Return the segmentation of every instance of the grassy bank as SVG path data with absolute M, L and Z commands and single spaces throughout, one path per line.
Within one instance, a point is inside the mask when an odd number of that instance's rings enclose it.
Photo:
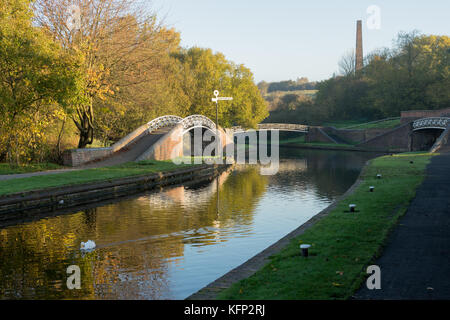
M 325 126 L 329 126 L 341 129 L 375 129 L 373 128 L 382 129 L 386 129 L 393 128 L 400 125 L 401 123 L 399 118 L 392 119 L 388 118 L 389 119 L 385 119 L 374 121 L 369 122 L 358 120 L 351 120 L 331 122 L 325 123 L 321 125 Z
M 385 156 L 372 160 L 362 175 L 362 181 L 355 191 L 340 202 L 335 209 L 300 236 L 294 239 L 277 254 L 270 257 L 270 262 L 252 276 L 237 283 L 220 293 L 219 299 L 347 299 L 359 288 L 366 275 L 366 268 L 380 252 L 388 233 L 406 210 L 415 193 L 416 189 L 424 179 L 426 164 L 430 161 L 431 154 L 410 153 L 391 156 Z M 301 256 L 299 246 L 303 243 L 311 244 L 310 255 L 307 259 Z M 357 212 L 349 213 L 348 204 L 357 204 Z M 369 192 L 369 186 L 375 186 L 375 192 Z M 382 173 L 382 179 L 375 179 L 378 173 Z
M 291 144 L 289 145 L 310 146 L 314 146 L 321 147 L 319 146 L 328 147 L 347 147 L 351 148 L 355 146 L 354 145 L 348 144 L 340 144 L 325 142 L 306 142 L 306 137 L 307 136 L 303 135 L 302 136 L 289 138 L 280 139 L 279 141 L 279 145 L 284 145 Z
M 52 187 L 81 184 L 91 182 L 121 178 L 159 172 L 165 172 L 188 167 L 192 164 L 183 164 L 177 165 L 170 161 L 142 161 L 140 162 L 132 162 L 115 166 L 91 169 L 80 170 L 54 174 L 0 181 L 0 196 L 17 192 L 34 190 Z
M 15 174 L 28 173 L 42 171 L 52 170 L 65 168 L 57 164 L 51 163 L 28 164 L 18 165 L 12 165 L 8 163 L 0 163 L 0 175 Z

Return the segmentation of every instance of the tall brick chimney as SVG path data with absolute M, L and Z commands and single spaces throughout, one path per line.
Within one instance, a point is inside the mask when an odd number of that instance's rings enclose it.
M 355 66 L 355 70 L 357 71 L 363 68 L 363 57 L 362 38 L 362 20 L 357 20 L 357 24 L 356 43 L 356 49 Z

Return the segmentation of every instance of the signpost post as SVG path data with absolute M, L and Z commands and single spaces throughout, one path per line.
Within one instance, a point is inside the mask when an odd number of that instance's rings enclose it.
M 220 149 L 219 141 L 220 141 L 219 137 L 218 122 L 218 102 L 219 100 L 224 101 L 229 101 L 234 99 L 231 97 L 219 97 L 219 91 L 215 89 L 214 94 L 215 98 L 212 98 L 212 101 L 216 103 L 216 138 L 215 136 L 217 146 L 216 147 L 217 153 L 219 153 L 219 147 Z M 217 191 L 216 189 L 217 197 L 217 205 L 216 203 L 217 216 L 219 213 L 219 177 L 217 177 L 216 181 L 216 185 Z
M 217 153 L 218 151 L 220 146 L 219 145 L 219 140 L 218 121 L 218 101 L 229 101 L 234 99 L 231 97 L 219 97 L 219 91 L 215 89 L 214 94 L 215 98 L 212 98 L 212 101 L 216 103 L 216 131 Z

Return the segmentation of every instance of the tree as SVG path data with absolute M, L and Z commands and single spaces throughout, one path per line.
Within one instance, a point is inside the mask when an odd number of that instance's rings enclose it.
M 355 52 L 354 50 L 350 50 L 342 56 L 338 63 L 339 69 L 339 73 L 342 75 L 347 76 L 354 75 L 355 73 L 355 62 L 356 60 L 355 56 Z
M 33 26 L 31 21 L 32 13 L 29 8 L 31 1 L 23 0 L 8 0 L 0 2 L 0 120 L 2 125 L 0 131 L 1 147 L 0 154 L 4 154 L 11 161 L 19 162 L 21 156 L 25 154 L 24 148 L 30 148 L 36 140 L 42 136 L 41 130 L 55 116 L 62 111 L 70 109 L 70 104 L 80 99 L 80 78 L 79 61 L 76 55 L 69 54 L 63 50 L 42 30 Z
M 156 21 L 156 16 L 145 9 L 145 5 L 137 0 L 36 0 L 34 7 L 36 14 L 36 22 L 51 33 L 55 39 L 65 48 L 75 50 L 84 56 L 83 66 L 85 77 L 83 85 L 85 97 L 84 102 L 74 106 L 76 111 L 72 119 L 79 131 L 79 142 L 78 147 L 82 148 L 93 142 L 94 137 L 95 121 L 94 117 L 98 108 L 99 101 L 103 101 L 115 94 L 123 87 L 130 86 L 135 86 L 144 82 L 148 79 L 150 70 L 146 69 L 153 55 L 144 55 L 155 48 L 148 45 L 152 42 L 154 34 L 162 28 Z M 71 24 L 74 12 L 79 16 L 79 24 Z M 116 76 L 120 77 L 120 81 L 114 81 Z
M 233 100 L 229 102 L 221 103 L 219 110 L 219 121 L 222 126 L 228 127 L 234 125 L 240 125 L 248 127 L 254 127 L 268 115 L 267 106 L 258 88 L 254 83 L 253 75 L 250 70 L 242 65 L 238 65 L 226 60 L 223 54 L 219 53 L 214 54 L 211 49 L 204 49 L 195 47 L 187 50 L 182 50 L 178 53 L 174 55 L 180 63 L 180 68 L 179 72 L 182 76 L 182 87 L 188 99 L 187 114 L 201 114 L 209 117 L 214 120 L 216 111 L 215 105 L 211 101 L 214 90 L 219 90 L 222 96 L 232 96 Z

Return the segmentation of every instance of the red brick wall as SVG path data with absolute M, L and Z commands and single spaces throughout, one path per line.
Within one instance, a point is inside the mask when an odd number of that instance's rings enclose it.
M 445 108 L 447 109 L 435 110 L 420 110 L 402 111 L 401 114 L 401 122 L 404 123 L 413 121 L 417 119 L 431 117 L 450 117 L 450 108 Z

